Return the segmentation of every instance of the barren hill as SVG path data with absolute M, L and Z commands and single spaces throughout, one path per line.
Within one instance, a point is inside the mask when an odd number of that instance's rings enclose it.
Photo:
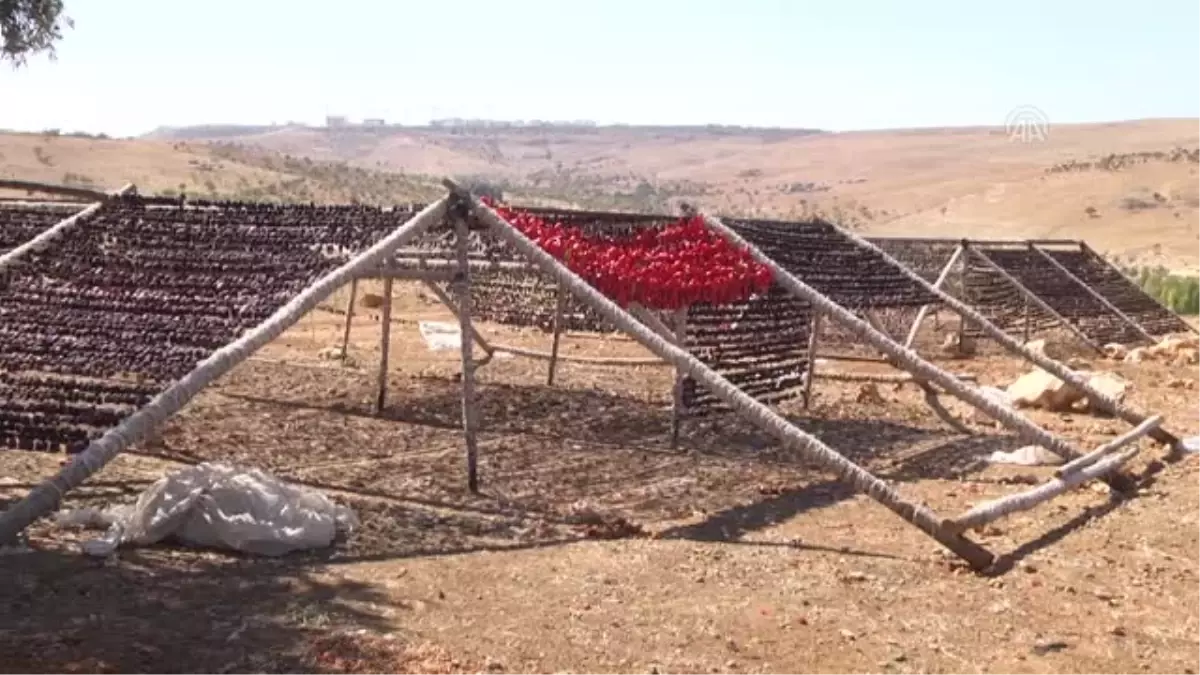
M 785 217 L 820 212 L 870 234 L 1009 237 L 1080 237 L 1125 260 L 1189 270 L 1197 269 L 1200 209 L 1197 181 L 1200 130 L 1194 118 L 1053 126 L 1044 141 L 1015 142 L 1000 128 L 927 129 L 837 133 L 716 127 L 490 127 L 476 126 L 344 128 L 214 126 L 158 130 L 144 139 L 123 141 L 29 135 L 0 135 L 0 175 L 60 181 L 95 181 L 109 186 L 130 179 L 146 190 L 178 189 L 249 197 L 386 201 L 421 198 L 436 189 L 436 176 L 471 176 L 493 181 L 521 201 L 636 210 L 670 209 L 679 200 L 691 200 L 719 212 Z
M 1200 133 L 1195 119 L 1053 126 L 1044 142 L 1016 143 L 1000 128 L 929 129 L 839 133 L 721 128 L 562 127 L 554 128 L 358 128 L 336 129 L 291 127 L 209 130 L 208 135 L 161 129 L 159 137 L 188 136 L 190 141 L 215 140 L 364 167 L 421 174 L 479 175 L 527 194 L 597 206 L 625 208 L 662 208 L 675 199 L 691 199 L 718 210 L 784 216 L 818 210 L 875 234 L 1084 237 L 1099 249 L 1143 262 L 1195 269 L 1198 237 L 1197 149 Z

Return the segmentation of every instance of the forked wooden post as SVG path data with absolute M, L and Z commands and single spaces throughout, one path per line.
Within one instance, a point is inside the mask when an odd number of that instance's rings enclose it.
M 682 422 L 686 415 L 684 396 L 684 388 L 686 373 L 676 366 L 672 391 L 673 397 L 671 439 L 671 449 L 677 448 Z M 673 336 L 675 344 L 682 349 L 686 349 L 687 341 L 687 330 L 688 308 L 684 307 L 674 311 L 673 321 L 674 327 Z
M 349 298 L 346 305 L 344 327 L 340 355 L 343 365 L 347 361 L 348 353 L 348 348 L 357 293 L 358 284 L 358 280 L 354 278 L 351 282 Z
M 377 386 L 377 392 L 375 406 L 375 413 L 380 414 L 385 406 L 388 383 L 391 320 L 392 316 L 392 294 L 393 280 L 389 277 L 383 279 L 383 299 L 381 321 L 381 347 Z
M 1110 261 L 1090 247 L 1085 241 L 1079 241 L 1078 244 L 1082 252 L 1098 261 L 1124 279 L 1128 280 L 1124 273 L 1119 269 Z M 1148 298 L 1164 310 L 1172 314 L 1176 314 L 1151 295 L 1138 289 Z M 1200 328 L 1180 319 L 1180 323 L 1184 325 L 1190 331 L 1194 333 L 1200 333 Z
M 473 359 L 474 331 L 471 318 L 472 312 L 469 255 L 469 228 L 465 218 L 455 214 L 454 221 L 457 260 L 459 265 L 458 278 L 454 284 L 458 297 L 458 315 L 460 323 L 462 373 L 461 377 L 463 430 L 466 449 L 467 477 L 468 489 L 473 493 L 478 492 L 479 486 L 477 463 L 477 424 L 478 416 L 475 386 L 475 364 Z
M 556 287 L 555 304 L 555 313 L 553 317 L 553 335 L 547 377 L 547 386 L 552 386 L 554 382 L 562 331 L 562 327 L 566 303 L 567 295 L 560 285 Z
M 1152 344 L 1158 341 L 1137 323 L 1089 285 L 1079 278 L 1052 256 L 1034 243 L 1028 242 L 1028 249 L 1036 253 L 1045 261 L 1104 306 L 1112 313 L 1137 332 L 1146 340 Z
M 802 397 L 802 405 L 805 410 L 810 409 L 813 383 L 816 373 L 819 336 L 822 325 L 822 314 L 814 308 L 812 314 L 807 352 L 808 366 L 808 373 L 805 379 Z
M 908 332 L 904 345 L 907 348 L 911 348 L 928 313 L 933 306 L 931 303 L 920 307 L 917 315 Z M 960 244 L 955 250 L 934 283 L 934 288 L 940 288 L 944 285 L 955 265 L 963 254 L 963 248 Z
M 996 263 L 982 250 L 971 248 L 970 252 L 974 254 L 992 270 L 1022 294 L 1026 300 L 1035 304 L 1041 309 L 1058 320 L 1061 325 L 1069 330 L 1077 338 L 1086 345 L 1099 353 L 1103 353 L 1102 348 L 1086 335 L 1074 324 L 1069 321 L 1021 283 L 1014 277 Z

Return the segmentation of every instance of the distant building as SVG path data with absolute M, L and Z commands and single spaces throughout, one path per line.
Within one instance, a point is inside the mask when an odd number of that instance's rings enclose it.
M 349 126 L 346 116 L 326 116 L 326 126 L 332 128 Z
M 381 127 L 386 126 L 385 120 L 380 118 L 368 118 L 363 120 L 363 126 L 368 127 Z

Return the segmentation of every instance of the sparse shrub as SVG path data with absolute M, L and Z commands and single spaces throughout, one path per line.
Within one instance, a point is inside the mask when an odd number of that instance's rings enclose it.
M 1135 281 L 1145 292 L 1176 313 L 1190 315 L 1200 314 L 1200 277 L 1172 274 L 1162 266 L 1125 267 L 1124 273 Z

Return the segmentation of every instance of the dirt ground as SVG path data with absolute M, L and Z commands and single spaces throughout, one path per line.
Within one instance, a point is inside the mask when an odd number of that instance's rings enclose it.
M 9 672 L 622 672 L 1197 672 L 1199 469 L 1195 455 L 1161 467 L 1162 449 L 1147 442 L 1133 472 L 1158 470 L 1130 499 L 1111 499 L 1106 487 L 1093 484 L 970 535 L 1011 562 L 990 576 L 971 573 L 924 535 L 866 497 L 852 493 L 759 433 L 728 418 L 686 422 L 680 448 L 670 449 L 670 368 L 611 368 L 563 363 L 549 388 L 544 361 L 496 357 L 481 371 L 480 495 L 465 488 L 457 351 L 428 351 L 415 321 L 450 317 L 405 285 L 392 331 L 388 400 L 382 415 L 373 415 L 379 326 L 377 316 L 355 318 L 348 368 L 317 356 L 339 341 L 342 316 L 319 311 L 196 399 L 166 426 L 160 438 L 122 456 L 65 500 L 65 508 L 128 502 L 170 468 L 210 459 L 257 467 L 319 488 L 357 511 L 362 527 L 330 551 L 271 560 L 162 545 L 99 560 L 80 555 L 76 543 L 95 534 L 40 522 L 29 530 L 29 549 L 9 549 L 0 559 L 0 671 Z M 861 396 L 859 385 L 817 381 L 812 410 L 784 406 L 797 424 L 946 516 L 1046 477 L 1049 470 L 987 465 L 986 455 L 1023 444 L 1005 433 L 980 426 L 968 437 L 937 423 L 912 387 L 881 386 L 878 402 Z M 1131 404 L 1167 415 L 1167 427 L 1180 434 L 1197 434 L 1197 371 L 1156 364 L 1096 363 L 1132 379 Z M 62 457 L 11 451 L 0 455 L 0 498 L 16 496 L 55 471 Z M 1084 414 L 1031 413 L 1030 418 L 1088 449 L 1128 427 Z M 991 353 L 942 365 L 1002 386 L 1024 370 L 1020 362 Z M 564 355 L 644 355 L 629 339 L 572 334 L 564 339 Z M 548 350 L 549 335 L 483 325 L 488 340 Z

